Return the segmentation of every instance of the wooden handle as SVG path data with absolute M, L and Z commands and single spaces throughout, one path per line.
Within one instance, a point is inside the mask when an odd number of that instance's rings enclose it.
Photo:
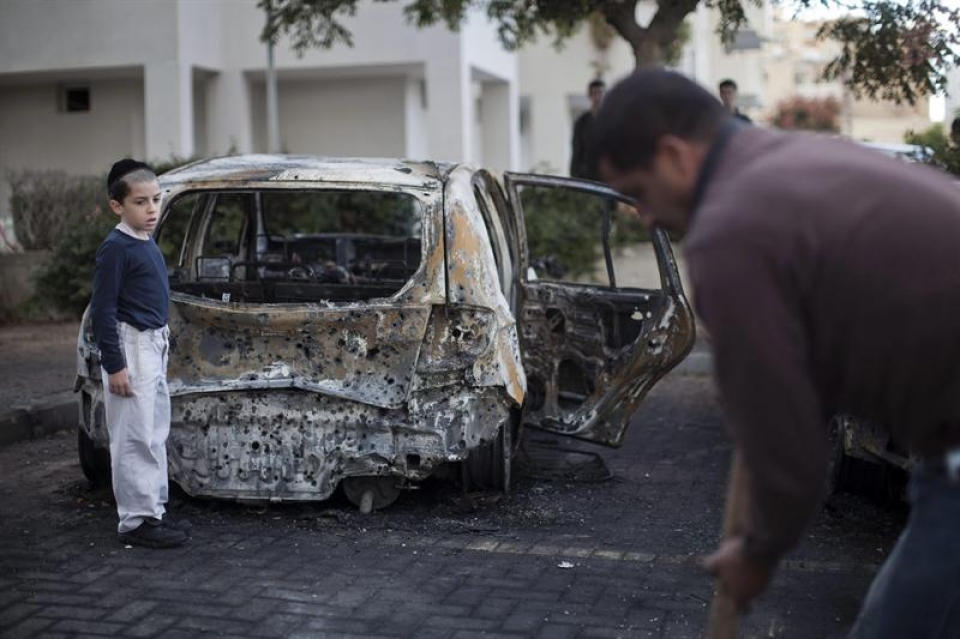
M 727 539 L 739 533 L 745 517 L 746 501 L 746 482 L 747 474 L 739 450 L 734 450 L 728 482 L 723 527 L 723 538 Z M 738 633 L 739 617 L 734 601 L 722 583 L 718 580 L 711 604 L 706 635 L 707 639 L 735 639 Z

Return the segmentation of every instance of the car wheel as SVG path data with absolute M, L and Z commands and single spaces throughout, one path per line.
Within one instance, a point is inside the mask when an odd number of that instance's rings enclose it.
M 827 485 L 827 496 L 848 491 L 853 488 L 854 460 L 846 454 L 844 432 L 846 419 L 842 417 L 835 417 L 830 421 L 829 434 L 829 440 L 831 448 L 831 456 L 828 468 Z
M 488 491 L 495 490 L 509 494 L 512 481 L 514 455 L 519 437 L 521 419 L 519 409 L 513 409 L 506 423 L 499 429 L 495 438 L 489 442 L 471 451 L 462 465 L 462 479 L 463 487 L 466 492 Z
M 96 445 L 86 432 L 81 425 L 78 429 L 78 454 L 81 467 L 86 478 L 93 486 L 111 486 L 111 464 L 109 450 Z
M 396 478 L 389 476 L 361 476 L 357 477 L 348 477 L 343 480 L 342 484 L 345 495 L 363 514 L 369 514 L 374 510 L 383 509 L 394 503 L 400 494 L 400 489 Z

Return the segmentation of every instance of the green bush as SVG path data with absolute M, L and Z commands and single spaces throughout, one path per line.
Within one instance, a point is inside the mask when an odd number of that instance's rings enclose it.
M 10 208 L 18 242 L 25 250 L 52 250 L 68 228 L 73 225 L 76 211 L 102 200 L 105 196 L 105 190 L 99 182 L 90 177 L 72 176 L 62 171 L 42 170 L 8 171 L 7 179 L 11 187 Z
M 924 154 L 917 158 L 918 160 L 935 166 L 951 174 L 960 176 L 960 146 L 952 145 L 941 125 L 936 124 L 921 132 L 908 131 L 904 137 L 906 143 L 925 147 L 930 150 L 930 154 Z
M 47 309 L 54 312 L 61 312 L 79 318 L 90 299 L 97 249 L 118 221 L 117 216 L 110 211 L 94 204 L 85 215 L 72 215 L 72 223 L 64 231 L 51 256 L 41 269 L 36 278 L 34 305 L 39 309 Z
M 51 256 L 36 275 L 34 297 L 26 303 L 20 311 L 21 318 L 28 319 L 58 318 L 64 315 L 79 318 L 89 301 L 92 289 L 96 252 L 105 237 L 118 222 L 118 218 L 107 206 L 106 173 L 98 176 L 70 176 L 62 172 L 25 170 L 9 174 L 12 190 L 11 205 L 17 237 L 26 249 L 52 249 Z M 170 160 L 152 164 L 158 175 L 193 160 L 174 157 Z

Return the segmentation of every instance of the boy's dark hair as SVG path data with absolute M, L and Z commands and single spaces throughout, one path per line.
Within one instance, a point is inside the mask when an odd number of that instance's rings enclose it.
M 601 79 L 598 78 L 591 81 L 588 85 L 588 93 L 597 87 L 602 89 L 606 87 L 606 83 Z
M 619 83 L 608 92 L 597 116 L 591 135 L 591 147 L 596 159 L 606 158 L 618 170 L 650 167 L 657 141 L 665 135 L 673 135 L 686 140 L 704 142 L 711 141 L 731 116 L 713 95 L 698 84 L 678 73 L 661 69 L 646 69 L 635 72 Z
M 156 175 L 152 168 L 146 163 L 128 158 L 125 158 L 114 163 L 107 177 L 107 183 L 108 195 L 111 200 L 122 202 L 130 190 L 129 184 L 125 178 L 131 174 L 141 172 L 143 180 L 156 179 Z
M 721 81 L 718 86 L 719 89 L 730 88 L 734 90 L 738 90 L 738 86 L 734 80 L 728 78 Z

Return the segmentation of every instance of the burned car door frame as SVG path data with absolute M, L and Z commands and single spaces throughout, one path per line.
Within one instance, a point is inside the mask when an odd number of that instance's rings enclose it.
M 617 202 L 633 206 L 633 201 L 598 183 L 532 174 L 505 173 L 504 182 L 515 216 L 520 251 L 516 285 L 520 294 L 518 320 L 520 324 L 523 361 L 528 378 L 528 398 L 524 410 L 524 424 L 609 446 L 621 445 L 631 415 L 651 387 L 686 356 L 694 343 L 695 329 L 691 309 L 685 297 L 668 236 L 660 229 L 651 231 L 660 277 L 660 290 L 617 287 L 610 244 L 611 214 Z M 605 199 L 600 232 L 609 286 L 539 280 L 532 274 L 521 190 L 525 188 L 564 189 Z

